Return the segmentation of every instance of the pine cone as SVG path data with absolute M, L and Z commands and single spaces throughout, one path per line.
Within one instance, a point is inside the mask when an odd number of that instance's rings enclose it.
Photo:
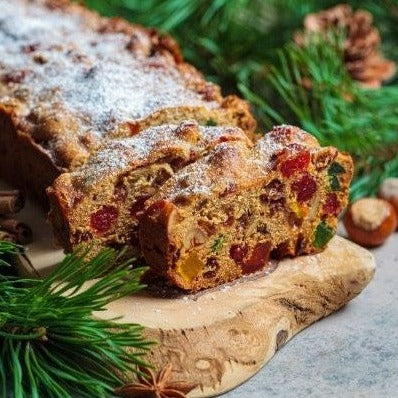
M 344 59 L 347 70 L 354 80 L 359 81 L 363 86 L 375 88 L 380 87 L 383 81 L 389 80 L 395 73 L 395 66 L 394 62 L 384 59 L 379 50 L 380 40 L 380 36 L 378 30 L 372 25 L 373 19 L 371 14 L 364 10 L 358 10 L 354 12 L 348 4 L 341 4 L 334 7 L 315 14 L 308 14 L 304 21 L 305 33 L 326 33 L 330 28 L 346 29 L 346 37 L 344 53 Z M 295 40 L 299 45 L 304 43 L 303 36 L 297 35 Z

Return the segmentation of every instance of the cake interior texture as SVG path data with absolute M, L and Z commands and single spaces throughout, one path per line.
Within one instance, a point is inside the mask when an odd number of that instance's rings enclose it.
M 139 255 L 138 224 L 146 202 L 158 189 L 161 185 L 177 171 L 208 153 L 220 143 L 238 141 L 249 147 L 253 144 L 241 129 L 234 127 L 201 126 L 195 121 L 186 121 L 178 125 L 167 125 L 149 128 L 130 138 L 109 141 L 90 157 L 84 165 L 69 173 L 62 174 L 48 190 L 51 206 L 50 217 L 58 240 L 69 251 L 83 243 L 94 245 L 97 249 L 107 246 L 118 248 L 128 244 L 130 254 Z
M 348 155 L 340 153 L 333 147 L 321 148 L 313 137 L 294 127 L 284 126 L 271 131 L 251 149 L 238 142 L 218 145 L 211 153 L 173 175 L 147 203 L 147 208 L 140 222 L 140 236 L 143 253 L 149 264 L 173 284 L 187 290 L 196 290 L 217 285 L 264 269 L 269 260 L 320 252 L 334 234 L 337 224 L 337 217 L 347 203 L 349 183 L 352 177 L 352 160 Z

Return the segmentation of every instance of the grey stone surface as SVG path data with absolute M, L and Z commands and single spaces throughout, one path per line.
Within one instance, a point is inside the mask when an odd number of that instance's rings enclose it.
M 398 232 L 384 246 L 373 250 L 377 264 L 376 274 L 370 285 L 355 299 L 344 308 L 303 331 L 284 346 L 264 368 L 245 384 L 224 395 L 225 398 L 270 398 L 320 398 L 327 397 L 350 398 L 398 398 Z

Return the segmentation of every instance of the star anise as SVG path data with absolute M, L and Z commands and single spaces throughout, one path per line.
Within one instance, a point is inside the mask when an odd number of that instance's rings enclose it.
M 138 376 L 138 383 L 128 384 L 115 390 L 115 393 L 120 396 L 126 398 L 187 398 L 186 394 L 196 388 L 198 384 L 181 381 L 170 381 L 172 370 L 172 365 L 169 363 L 163 368 L 157 376 L 152 369 L 142 369 L 143 376 Z

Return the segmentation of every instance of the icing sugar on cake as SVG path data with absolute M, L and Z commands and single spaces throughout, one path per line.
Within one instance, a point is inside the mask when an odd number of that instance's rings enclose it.
M 224 139 L 230 142 L 237 141 L 248 144 L 249 142 L 241 129 L 231 127 L 199 126 L 195 121 L 187 121 L 177 125 L 165 125 L 152 127 L 144 130 L 137 135 L 129 138 L 109 140 L 94 153 L 85 164 L 70 174 L 75 184 L 79 186 L 82 190 L 89 189 L 108 175 L 115 173 L 120 173 L 128 168 L 142 167 L 155 162 L 160 162 L 162 158 L 166 160 L 173 158 L 189 159 L 207 151 L 211 147 Z
M 147 58 L 134 57 L 131 51 L 125 49 L 130 37 L 116 33 L 97 33 L 87 28 L 81 18 L 77 15 L 63 13 L 56 10 L 49 12 L 41 7 L 19 1 L 0 0 L 1 13 L 0 20 L 0 52 L 2 56 L 3 71 L 10 72 L 18 68 L 24 69 L 32 89 L 30 106 L 34 108 L 34 101 L 44 94 L 54 91 L 53 101 L 61 101 L 67 109 L 89 119 L 96 130 L 104 129 L 107 121 L 113 118 L 117 120 L 136 119 L 144 117 L 157 109 L 182 105 L 198 105 L 204 102 L 199 94 L 189 89 L 182 84 L 180 72 L 164 60 L 159 60 L 157 67 L 152 67 Z M 36 51 L 21 53 L 20 48 L 29 46 Z M 41 61 L 34 57 L 32 53 L 40 53 Z
M 262 138 L 257 141 L 253 148 L 249 149 L 242 142 L 224 143 L 219 145 L 209 154 L 181 170 L 176 174 L 161 188 L 157 197 L 167 198 L 173 201 L 177 197 L 196 195 L 207 195 L 211 192 L 233 189 L 234 181 L 239 177 L 239 183 L 243 186 L 249 186 L 254 179 L 267 177 L 274 166 L 274 158 L 280 154 L 289 144 L 291 155 L 304 146 L 310 152 L 319 146 L 315 138 L 296 127 L 288 125 L 282 125 L 276 127 Z M 179 182 L 186 181 L 185 186 Z
M 182 71 L 172 58 L 159 54 L 146 54 L 146 51 L 131 50 L 128 46 L 131 36 L 121 33 L 100 32 L 100 18 L 86 18 L 82 11 L 74 12 L 74 6 L 69 6 L 67 12 L 56 9 L 49 10 L 43 1 L 28 2 L 24 0 L 0 0 L 0 103 L 7 104 L 14 103 L 16 97 L 20 99 L 18 113 L 26 117 L 28 126 L 32 119 L 31 112 L 49 112 L 56 109 L 58 115 L 66 114 L 73 115 L 79 127 L 77 132 L 64 129 L 62 135 L 77 135 L 89 132 L 93 137 L 101 137 L 113 130 L 121 123 L 144 118 L 159 110 L 176 107 L 187 107 L 204 106 L 209 109 L 220 107 L 217 102 L 205 99 L 195 88 L 199 74 L 187 67 Z M 144 32 L 143 28 L 137 28 L 136 36 L 142 43 L 143 48 L 149 51 Z

